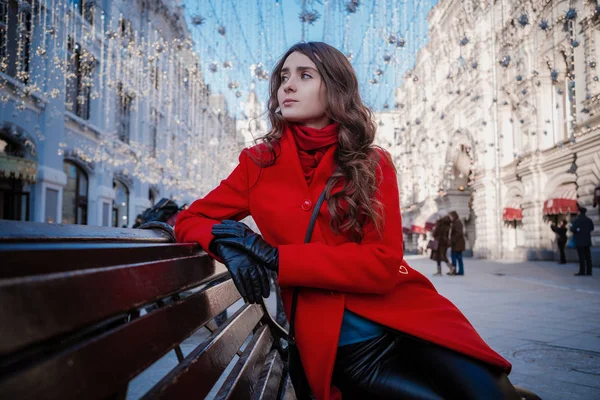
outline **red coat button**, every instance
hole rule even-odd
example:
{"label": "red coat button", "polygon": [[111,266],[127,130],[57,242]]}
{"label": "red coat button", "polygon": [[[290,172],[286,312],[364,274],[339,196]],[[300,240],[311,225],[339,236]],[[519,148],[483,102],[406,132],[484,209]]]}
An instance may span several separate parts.
{"label": "red coat button", "polygon": [[312,207],[312,202],[310,200],[306,200],[301,204],[301,208],[305,211],[309,211]]}

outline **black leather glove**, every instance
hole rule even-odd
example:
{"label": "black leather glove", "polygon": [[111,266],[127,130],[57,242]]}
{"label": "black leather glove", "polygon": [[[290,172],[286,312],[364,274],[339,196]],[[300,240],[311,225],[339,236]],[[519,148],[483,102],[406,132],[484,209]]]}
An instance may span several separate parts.
{"label": "black leather glove", "polygon": [[262,236],[254,232],[246,225],[240,222],[229,220],[225,220],[220,224],[213,225],[212,233],[215,237],[215,241],[219,243],[226,244],[247,252],[258,259],[264,266],[273,271],[278,272],[279,264],[279,258],[278,249],[272,246],[262,238]]}
{"label": "black leather glove", "polygon": [[240,294],[251,304],[259,303],[262,297],[268,298],[270,294],[269,279],[268,273],[258,261],[244,251],[225,244],[219,243],[213,239],[209,246],[209,250],[221,258],[229,271],[233,281]]}

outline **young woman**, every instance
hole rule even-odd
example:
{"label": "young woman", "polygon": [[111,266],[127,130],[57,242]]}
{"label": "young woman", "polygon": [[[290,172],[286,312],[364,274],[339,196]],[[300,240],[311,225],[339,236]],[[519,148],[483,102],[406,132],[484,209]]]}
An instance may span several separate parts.
{"label": "young woman", "polygon": [[454,266],[451,266],[447,257],[447,252],[449,245],[449,238],[451,226],[451,221],[449,216],[444,216],[437,221],[432,232],[433,239],[437,241],[438,247],[431,252],[430,259],[436,261],[437,265],[437,272],[433,275],[442,275],[441,265],[443,261],[449,269],[448,275],[455,275],[455,270]]}
{"label": "young woman", "polygon": [[[227,266],[240,292],[252,303],[269,294],[267,270],[276,271],[284,305],[289,317],[293,287],[301,287],[296,314],[296,340],[311,388],[316,399],[343,398],[418,399],[510,399],[519,397],[506,376],[512,366],[486,344],[459,310],[449,301],[440,295],[425,277],[410,267],[403,258],[402,228],[396,171],[387,153],[373,145],[376,128],[370,110],[361,102],[356,75],[344,54],[325,43],[298,43],[288,50],[276,66],[271,77],[268,110],[271,128],[261,144],[241,152],[238,166],[218,187],[180,214],[175,229],[179,242],[198,242],[212,256]],[[311,242],[303,243],[314,205],[324,189],[327,200],[320,209]],[[263,236],[258,235],[237,220],[252,215]]]}

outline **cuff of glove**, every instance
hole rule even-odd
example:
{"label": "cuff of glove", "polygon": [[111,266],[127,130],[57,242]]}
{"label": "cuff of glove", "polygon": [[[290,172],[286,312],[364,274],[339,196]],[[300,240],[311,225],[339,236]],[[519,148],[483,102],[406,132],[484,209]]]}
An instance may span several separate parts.
{"label": "cuff of glove", "polygon": [[223,263],[223,262],[217,249],[216,242],[214,237],[209,244],[208,249],[202,249],[207,252],[210,257],[216,260],[221,263]]}

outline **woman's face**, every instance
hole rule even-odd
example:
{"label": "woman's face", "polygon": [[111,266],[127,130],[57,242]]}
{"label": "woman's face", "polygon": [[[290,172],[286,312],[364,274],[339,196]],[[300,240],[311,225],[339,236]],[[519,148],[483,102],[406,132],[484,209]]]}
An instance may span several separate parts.
{"label": "woman's face", "polygon": [[330,121],[326,113],[327,107],[327,90],[323,81],[314,63],[304,54],[298,52],[294,52],[289,55],[285,61],[280,74],[281,84],[277,92],[278,102],[282,114],[285,120],[316,128],[322,128],[328,125]]}

